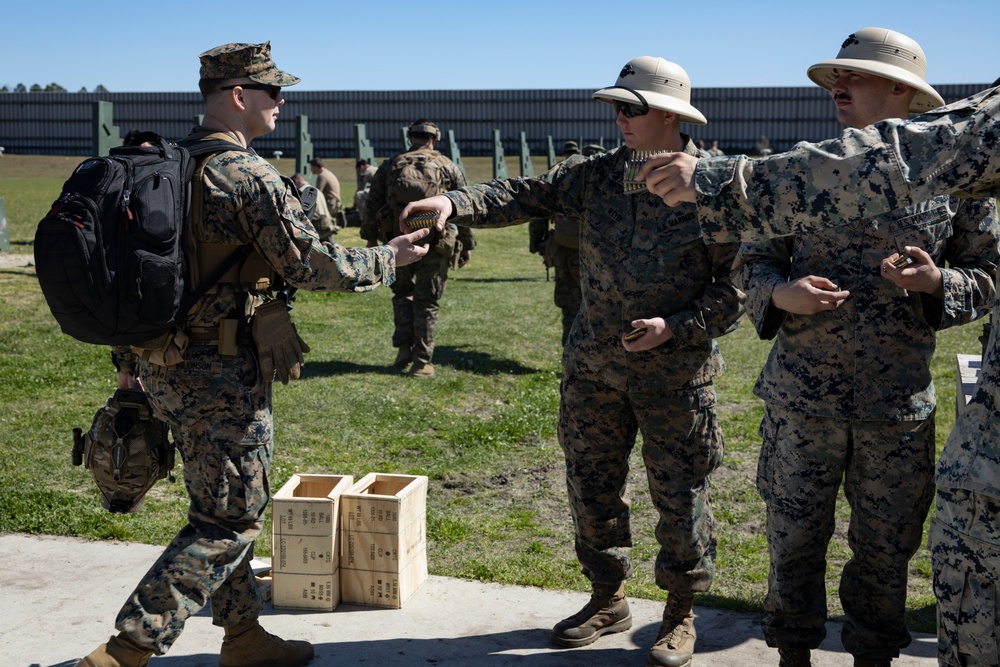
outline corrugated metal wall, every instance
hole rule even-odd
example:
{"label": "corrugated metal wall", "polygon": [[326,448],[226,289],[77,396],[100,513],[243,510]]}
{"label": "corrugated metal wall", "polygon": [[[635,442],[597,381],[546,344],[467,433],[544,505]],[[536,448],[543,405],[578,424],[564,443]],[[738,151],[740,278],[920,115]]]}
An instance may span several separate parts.
{"label": "corrugated metal wall", "polygon": [[[492,130],[499,129],[507,154],[518,154],[519,132],[525,132],[533,155],[544,154],[547,136],[551,136],[558,150],[567,139],[613,146],[620,142],[610,107],[592,101],[590,90],[380,91],[298,91],[288,88],[277,131],[253,143],[263,155],[280,149],[286,157],[292,155],[295,133],[294,116],[307,115],[315,154],[321,157],[353,157],[354,125],[362,122],[378,157],[400,150],[400,129],[419,117],[435,120],[444,131],[453,129],[463,156],[488,155],[492,150]],[[184,136],[203,107],[198,93],[1,93],[0,98],[0,144],[8,153],[88,156],[92,150],[92,102],[102,100],[114,103],[114,123],[123,134],[133,128],[154,130],[171,139]],[[838,135],[842,129],[836,122],[828,93],[816,87],[780,87],[772,88],[707,88],[694,90],[693,103],[710,121],[708,126],[682,126],[696,139],[717,140],[727,153],[752,152],[759,137],[766,134],[775,150],[784,150],[800,140],[818,141]],[[985,89],[986,83],[935,86],[948,103]]]}

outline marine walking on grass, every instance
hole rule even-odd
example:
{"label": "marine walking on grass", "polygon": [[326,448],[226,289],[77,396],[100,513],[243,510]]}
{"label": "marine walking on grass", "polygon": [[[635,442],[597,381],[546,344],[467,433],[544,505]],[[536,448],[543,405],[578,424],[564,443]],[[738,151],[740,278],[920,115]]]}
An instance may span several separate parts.
{"label": "marine walking on grass", "polygon": [[[435,346],[434,335],[450,268],[460,268],[468,262],[476,242],[474,231],[467,227],[451,225],[442,230],[432,230],[429,240],[431,251],[418,262],[398,272],[396,282],[392,285],[394,330],[391,344],[398,350],[393,365],[396,370],[417,378],[430,378],[436,373],[432,361]],[[360,235],[373,247],[399,235],[398,218],[401,211],[410,202],[464,186],[466,182],[462,171],[448,158],[434,148],[441,136],[438,126],[430,121],[422,119],[411,124],[406,132],[412,147],[385,161],[375,173],[367,199]]]}

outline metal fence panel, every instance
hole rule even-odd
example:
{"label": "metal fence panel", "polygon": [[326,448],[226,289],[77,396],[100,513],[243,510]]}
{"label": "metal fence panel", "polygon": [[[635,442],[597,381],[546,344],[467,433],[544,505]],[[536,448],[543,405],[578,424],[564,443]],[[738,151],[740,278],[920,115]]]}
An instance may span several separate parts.
{"label": "metal fence panel", "polygon": [[[545,155],[549,135],[557,146],[570,139],[612,147],[621,143],[610,106],[592,101],[590,89],[542,90],[402,91],[297,91],[293,88],[286,90],[286,101],[276,132],[256,140],[253,147],[266,156],[280,150],[287,157],[293,156],[296,134],[294,116],[304,115],[309,118],[309,131],[317,157],[353,157],[353,125],[363,123],[377,157],[384,157],[399,150],[399,129],[422,117],[432,119],[445,131],[453,130],[464,156],[489,156],[492,151],[492,132],[499,129],[507,155],[518,153],[520,132],[525,132],[532,155]],[[101,99],[114,103],[114,122],[123,134],[133,128],[153,130],[169,138],[184,137],[203,108],[199,93],[0,93],[0,145],[8,153],[88,156],[92,152],[92,103]],[[798,141],[819,141],[841,133],[828,93],[817,87],[773,87],[769,88],[706,88],[693,90],[692,102],[710,120],[707,126],[683,125],[683,130],[708,144],[716,139],[726,153],[753,152],[760,135],[766,135],[773,150],[785,150]],[[948,103],[982,90],[987,84],[959,84],[935,86]]]}

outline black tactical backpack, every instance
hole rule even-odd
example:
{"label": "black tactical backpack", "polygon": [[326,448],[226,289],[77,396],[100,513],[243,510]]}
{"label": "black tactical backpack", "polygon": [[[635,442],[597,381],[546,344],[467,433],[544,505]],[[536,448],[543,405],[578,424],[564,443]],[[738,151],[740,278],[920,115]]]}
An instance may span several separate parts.
{"label": "black tactical backpack", "polygon": [[101,493],[102,508],[114,513],[131,513],[141,509],[146,494],[155,483],[169,474],[174,465],[175,457],[174,444],[168,440],[168,426],[154,416],[145,393],[140,390],[119,389],[96,414],[89,430],[85,433],[79,428],[73,428],[74,440],[72,459],[74,465],[84,465],[91,473]]}
{"label": "black tactical backpack", "polygon": [[106,345],[140,344],[170,332],[215,281],[208,281],[193,293],[187,282],[186,233],[190,204],[191,181],[197,156],[229,150],[246,151],[241,146],[220,140],[195,142],[184,148],[150,132],[140,134],[131,145],[113,148],[108,156],[89,159],[78,165],[49,211],[39,223],[34,240],[36,271],[44,297],[63,332],[83,342]]}

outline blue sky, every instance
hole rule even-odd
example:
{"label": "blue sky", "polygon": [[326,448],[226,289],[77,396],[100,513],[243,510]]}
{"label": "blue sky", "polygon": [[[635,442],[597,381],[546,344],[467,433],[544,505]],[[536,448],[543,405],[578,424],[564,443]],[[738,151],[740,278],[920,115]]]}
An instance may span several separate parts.
{"label": "blue sky", "polygon": [[811,85],[804,72],[811,63],[834,57],[842,41],[857,28],[875,26],[893,28],[918,40],[927,55],[929,83],[989,83],[1000,75],[1000,2],[993,0],[883,2],[848,0],[834,2],[747,0],[570,1],[510,0],[503,2],[427,0],[423,2],[322,0],[296,3],[168,0],[164,2],[92,2],[54,0],[45,3],[11,2],[3,8],[0,86],[58,83],[73,92],[101,84],[112,92],[196,91],[198,53],[225,42],[271,42],[275,60],[281,68],[302,78],[299,90],[373,90],[598,88],[612,83],[623,63],[638,55],[659,55],[684,66],[694,87]]}

